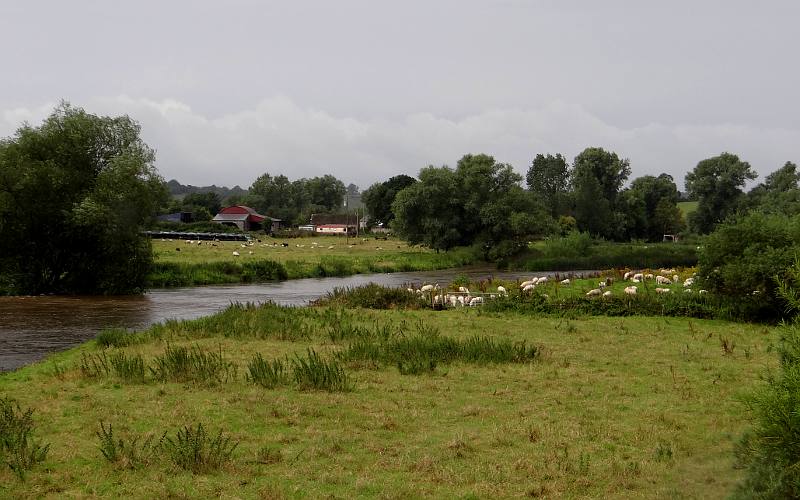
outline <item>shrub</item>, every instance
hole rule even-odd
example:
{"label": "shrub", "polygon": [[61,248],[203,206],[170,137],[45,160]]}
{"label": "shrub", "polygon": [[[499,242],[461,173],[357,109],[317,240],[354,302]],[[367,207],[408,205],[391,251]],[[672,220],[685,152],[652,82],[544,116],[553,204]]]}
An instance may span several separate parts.
{"label": "shrub", "polygon": [[581,232],[577,230],[569,232],[566,236],[561,237],[551,238],[545,241],[543,253],[545,257],[582,257],[590,254],[592,245],[592,239],[588,232]]}
{"label": "shrub", "polygon": [[[793,323],[784,325],[782,338],[778,350],[780,362],[780,372],[767,378],[764,386],[745,399],[753,421],[753,427],[742,438],[736,450],[740,465],[747,467],[746,479],[738,488],[736,494],[739,498],[800,498],[800,470],[797,466],[800,461],[800,366],[800,322],[797,315]],[[797,301],[800,275],[800,263],[796,263],[788,272],[790,279],[779,279],[778,295],[795,308],[799,305]]]}
{"label": "shrub", "polygon": [[166,437],[163,444],[164,449],[173,463],[180,468],[196,473],[204,473],[217,470],[230,461],[235,450],[239,443],[233,441],[220,430],[216,436],[212,437],[206,432],[201,423],[198,423],[196,428],[187,426],[177,431],[175,437]]}
{"label": "shrub", "polygon": [[775,277],[783,278],[800,250],[800,216],[790,217],[783,215],[754,212],[719,225],[707,238],[699,259],[698,279],[702,286],[712,292],[749,304],[753,314],[759,317],[782,317],[781,302],[777,294]]}
{"label": "shrub", "polygon": [[140,437],[136,436],[126,442],[124,438],[115,437],[111,423],[106,427],[101,421],[100,430],[95,433],[100,441],[99,449],[107,461],[123,468],[138,468],[149,464],[158,457],[166,437],[166,431],[161,435],[160,439],[154,441],[155,435],[148,435],[140,444]]}
{"label": "shrub", "polygon": [[0,398],[0,462],[5,462],[17,476],[20,480],[24,480],[26,472],[39,463],[45,460],[50,447],[49,444],[43,445],[32,438],[34,428],[33,415],[33,410],[29,408],[23,411],[17,403],[8,398]]}

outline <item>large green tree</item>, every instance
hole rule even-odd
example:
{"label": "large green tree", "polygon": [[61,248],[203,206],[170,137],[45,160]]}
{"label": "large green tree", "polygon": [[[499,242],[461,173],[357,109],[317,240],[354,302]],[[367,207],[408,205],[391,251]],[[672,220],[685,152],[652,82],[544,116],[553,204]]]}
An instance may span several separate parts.
{"label": "large green tree", "polygon": [[552,233],[555,229],[553,221],[536,196],[520,187],[522,178],[510,165],[499,163],[490,155],[466,155],[459,161],[455,170],[445,167],[428,167],[420,172],[419,181],[398,193],[392,206],[395,217],[393,228],[412,243],[422,243],[436,249],[446,249],[459,245],[482,244],[486,258],[501,258],[519,250],[528,237]]}
{"label": "large green tree", "polygon": [[628,159],[620,159],[617,154],[598,147],[590,147],[578,154],[573,163],[572,179],[575,201],[575,216],[579,230],[588,231],[593,235],[618,240],[620,230],[618,222],[625,218],[618,214],[618,197],[623,184],[627,179],[631,171]]}
{"label": "large green tree", "polygon": [[392,205],[397,194],[402,190],[416,182],[416,179],[407,175],[402,174],[392,177],[385,182],[375,183],[362,193],[362,200],[366,207],[372,221],[389,225],[394,219],[394,214],[392,210]]}
{"label": "large green tree", "polygon": [[723,153],[717,156],[700,161],[692,171],[686,174],[685,180],[686,188],[690,196],[698,201],[698,207],[689,217],[690,228],[697,233],[706,234],[712,231],[716,225],[737,211],[742,204],[744,195],[742,190],[747,180],[755,179],[757,175],[748,163],[740,160],[735,154]]}
{"label": "large green tree", "polygon": [[679,232],[683,227],[681,213],[677,206],[679,195],[676,184],[670,175],[663,173],[658,176],[647,175],[634,179],[629,188],[623,190],[621,198],[624,203],[618,208],[626,217],[627,238],[639,238],[651,241],[660,241],[664,234],[673,234]]}
{"label": "large green tree", "polygon": [[551,155],[537,154],[533,161],[527,173],[526,178],[528,189],[538,195],[550,212],[551,216],[555,217],[566,214],[569,208],[570,176],[569,164],[561,154]]}
{"label": "large green tree", "polygon": [[100,117],[63,103],[39,127],[24,125],[12,137],[0,141],[0,285],[7,293],[66,293],[113,294],[141,292],[153,260],[149,240],[139,233],[167,198],[164,184],[154,168],[154,152],[140,139],[140,126],[128,117]]}
{"label": "large green tree", "polygon": [[792,162],[786,162],[783,167],[768,175],[763,182],[754,187],[747,195],[748,208],[761,210],[770,213],[781,213],[789,215],[800,214],[800,189],[798,189],[798,181],[800,181],[800,174],[797,170],[797,165]]}

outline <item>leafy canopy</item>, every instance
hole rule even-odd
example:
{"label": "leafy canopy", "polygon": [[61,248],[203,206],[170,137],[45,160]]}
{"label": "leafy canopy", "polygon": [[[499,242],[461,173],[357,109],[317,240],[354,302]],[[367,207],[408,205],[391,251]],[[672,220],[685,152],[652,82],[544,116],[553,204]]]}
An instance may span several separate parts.
{"label": "leafy canopy", "polygon": [[63,102],[38,128],[25,124],[11,137],[0,142],[0,287],[6,293],[32,294],[47,293],[91,293],[116,294],[142,291],[152,262],[152,253],[148,239],[139,234],[166,199],[164,184],[154,168],[154,152],[140,139],[140,126],[128,117],[98,117]]}

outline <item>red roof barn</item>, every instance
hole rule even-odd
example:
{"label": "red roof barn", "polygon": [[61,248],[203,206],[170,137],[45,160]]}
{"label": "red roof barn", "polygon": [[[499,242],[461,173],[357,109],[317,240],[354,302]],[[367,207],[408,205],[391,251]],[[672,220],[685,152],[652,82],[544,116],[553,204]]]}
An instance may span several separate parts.
{"label": "red roof barn", "polygon": [[253,209],[249,207],[241,205],[237,205],[223,208],[212,220],[219,223],[229,225],[234,225],[243,231],[250,231],[264,229],[271,232],[278,229],[282,220],[269,217],[258,213]]}

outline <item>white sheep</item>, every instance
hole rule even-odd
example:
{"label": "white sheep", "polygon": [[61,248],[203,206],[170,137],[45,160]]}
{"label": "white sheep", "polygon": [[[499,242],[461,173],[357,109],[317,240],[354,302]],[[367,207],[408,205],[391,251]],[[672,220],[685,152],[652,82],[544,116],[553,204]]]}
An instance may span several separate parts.
{"label": "white sheep", "polygon": [[603,292],[599,289],[593,289],[586,293],[586,296],[592,297],[595,296],[600,296],[602,293]]}
{"label": "white sheep", "polygon": [[420,291],[423,293],[425,293],[433,290],[434,288],[434,286],[429,284],[421,287]]}
{"label": "white sheep", "polygon": [[469,291],[466,287],[462,286],[459,286],[458,291],[464,293],[469,293]]}
{"label": "white sheep", "polygon": [[671,293],[671,290],[667,288],[655,288],[655,292],[660,294],[667,293]]}
{"label": "white sheep", "polygon": [[708,292],[707,290],[703,289],[702,289],[697,293],[702,294],[707,294]]}
{"label": "white sheep", "polygon": [[606,287],[607,285],[605,281],[601,281],[598,283],[598,287],[601,288],[601,289]]}
{"label": "white sheep", "polygon": [[612,296],[612,292],[609,290],[607,291],[606,291],[601,295],[605,298],[611,297]]}
{"label": "white sheep", "polygon": [[484,301],[483,297],[475,297],[471,299],[469,303],[469,306],[474,307],[478,305],[483,303]]}
{"label": "white sheep", "polygon": [[636,273],[635,275],[634,273],[632,280],[636,282],[640,282],[643,281],[644,277],[643,273]]}
{"label": "white sheep", "polygon": [[570,279],[563,279],[565,280],[561,280],[560,283],[562,285],[570,285],[571,282]]}
{"label": "white sheep", "polygon": [[690,277],[685,280],[683,284],[684,287],[689,287],[693,285],[694,283],[694,278]]}
{"label": "white sheep", "polygon": [[535,285],[531,284],[529,284],[523,288],[522,291],[523,292],[527,292],[533,290],[535,287]]}
{"label": "white sheep", "polygon": [[637,287],[635,286],[629,286],[624,289],[624,293],[628,294],[629,295],[633,295],[637,294]]}
{"label": "white sheep", "polygon": [[659,275],[660,276],[656,276],[656,283],[659,284],[664,284],[668,285],[673,283],[672,282],[669,278]]}
{"label": "white sheep", "polygon": [[688,288],[684,290],[684,293],[693,293],[692,289],[690,288]]}
{"label": "white sheep", "polygon": [[634,278],[630,280],[632,281],[630,282],[635,283],[640,283],[640,280],[636,278]]}
{"label": "white sheep", "polygon": [[678,283],[679,281],[679,276],[676,274],[674,274],[672,278],[673,282]]}
{"label": "white sheep", "polygon": [[649,273],[644,275],[644,278],[647,279],[651,280],[654,279],[654,275],[651,273]]}
{"label": "white sheep", "polygon": [[538,277],[536,285],[537,284],[542,284],[547,282],[548,281],[548,277],[546,276],[544,276],[539,278]]}
{"label": "white sheep", "polygon": [[238,251],[233,251],[232,254],[233,256],[237,256],[238,257],[240,255]]}
{"label": "white sheep", "polygon": [[627,281],[633,274],[633,273],[629,271],[630,272],[626,272],[623,277],[623,280]]}
{"label": "white sheep", "polygon": [[497,292],[501,294],[505,295],[508,293],[505,287],[501,286],[498,286],[497,288]]}

